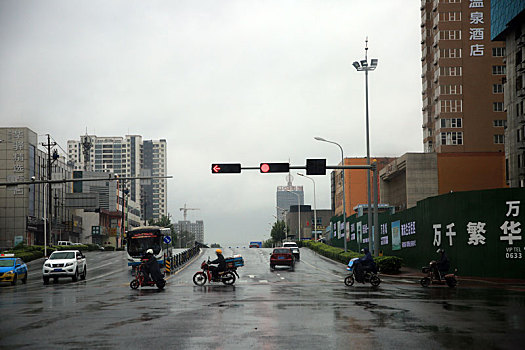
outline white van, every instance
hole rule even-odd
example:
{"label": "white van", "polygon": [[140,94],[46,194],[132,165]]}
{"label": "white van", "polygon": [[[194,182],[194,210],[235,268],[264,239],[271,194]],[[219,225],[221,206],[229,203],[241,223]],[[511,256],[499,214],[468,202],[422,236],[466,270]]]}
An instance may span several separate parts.
{"label": "white van", "polygon": [[283,242],[283,247],[286,247],[291,249],[293,254],[296,259],[296,260],[300,260],[300,253],[299,248],[295,242]]}
{"label": "white van", "polygon": [[66,246],[73,245],[73,243],[69,241],[58,241],[58,244],[56,245],[62,246]]}

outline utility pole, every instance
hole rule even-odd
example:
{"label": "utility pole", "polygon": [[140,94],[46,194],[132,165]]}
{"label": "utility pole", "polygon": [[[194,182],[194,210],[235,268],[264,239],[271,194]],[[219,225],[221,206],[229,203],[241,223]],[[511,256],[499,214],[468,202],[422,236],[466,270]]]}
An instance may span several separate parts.
{"label": "utility pole", "polygon": [[[52,179],[52,164],[55,160],[59,158],[57,153],[55,159],[55,154],[51,155],[51,147],[57,146],[57,142],[50,142],[50,134],[47,134],[47,144],[42,142],[42,146],[47,147],[47,153],[48,157],[47,162],[47,178],[50,182]],[[47,209],[51,216],[49,219],[50,227],[50,236],[52,233],[51,226],[53,219],[53,210],[52,195],[51,186],[49,186],[47,196],[48,194],[48,209]]]}

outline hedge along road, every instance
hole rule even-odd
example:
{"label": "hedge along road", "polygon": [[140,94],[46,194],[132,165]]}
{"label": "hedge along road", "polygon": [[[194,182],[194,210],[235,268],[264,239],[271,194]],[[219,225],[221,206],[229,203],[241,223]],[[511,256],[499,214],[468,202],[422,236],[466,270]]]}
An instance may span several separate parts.
{"label": "hedge along road", "polygon": [[2,328],[0,343],[1,348],[102,348],[107,349],[161,347],[186,349],[217,348],[245,349],[250,348],[278,349],[283,348],[328,349],[369,348],[387,349],[398,347],[460,348],[469,347],[516,348],[525,341],[525,293],[498,289],[470,288],[459,286],[456,290],[438,286],[424,289],[415,283],[401,283],[390,277],[377,288],[359,284],[349,287],[344,286],[345,266],[322,257],[305,248],[301,248],[301,258],[292,272],[283,267],[270,272],[269,263],[271,249],[223,248],[225,256],[240,254],[245,258],[245,266],[238,269],[241,278],[232,286],[215,284],[198,287],[193,284],[192,277],[204,259],[215,257],[214,249],[204,249],[203,253],[169,279],[165,290],[159,291],[155,288],[129,289],[131,277],[124,252],[87,252],[88,266],[88,280],[76,282],[65,279],[56,284],[42,285],[40,264],[31,264],[28,284],[2,285],[0,289],[0,308]]}

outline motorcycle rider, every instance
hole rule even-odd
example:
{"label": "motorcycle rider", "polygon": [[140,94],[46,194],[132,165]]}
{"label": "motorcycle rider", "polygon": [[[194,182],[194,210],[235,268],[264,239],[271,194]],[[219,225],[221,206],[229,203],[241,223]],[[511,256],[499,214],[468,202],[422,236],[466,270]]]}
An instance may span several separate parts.
{"label": "motorcycle rider", "polygon": [[363,282],[365,272],[368,271],[376,272],[376,266],[372,256],[368,248],[364,248],[360,251],[365,255],[359,258],[354,264],[355,265],[354,270],[355,276],[357,282]]}
{"label": "motorcycle rider", "polygon": [[147,249],[146,253],[142,259],[143,266],[143,270],[145,275],[146,280],[149,280],[151,274],[151,279],[156,282],[163,278],[158,262],[155,256],[154,257],[153,249]]}
{"label": "motorcycle rider", "polygon": [[440,248],[435,252],[441,255],[439,261],[436,261],[434,265],[434,273],[436,277],[440,280],[441,280],[444,275],[449,271],[450,267],[450,262],[446,254],[444,249]]}
{"label": "motorcycle rider", "polygon": [[[216,249],[216,251],[217,259],[214,260],[209,263],[209,267],[212,273],[213,279],[215,279],[218,277],[218,273],[226,270],[226,262],[221,249]],[[217,266],[211,266],[211,264],[217,264]]]}

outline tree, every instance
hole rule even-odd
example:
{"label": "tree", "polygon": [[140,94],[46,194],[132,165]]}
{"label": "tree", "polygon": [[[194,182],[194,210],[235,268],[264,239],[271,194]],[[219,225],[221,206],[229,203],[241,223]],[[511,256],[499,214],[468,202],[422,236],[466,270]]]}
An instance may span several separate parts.
{"label": "tree", "polygon": [[263,241],[263,243],[262,247],[265,248],[270,248],[274,247],[274,243],[273,239],[270,238],[270,239]]}
{"label": "tree", "polygon": [[162,216],[160,220],[156,221],[152,219],[149,220],[149,225],[152,226],[157,226],[165,228],[170,228],[173,241],[176,241],[177,237],[174,226],[171,222],[170,218],[166,216]]}
{"label": "tree", "polygon": [[286,227],[284,220],[279,220],[272,226],[271,235],[272,239],[275,243],[283,241],[287,235],[287,231],[288,233],[290,228]]}

